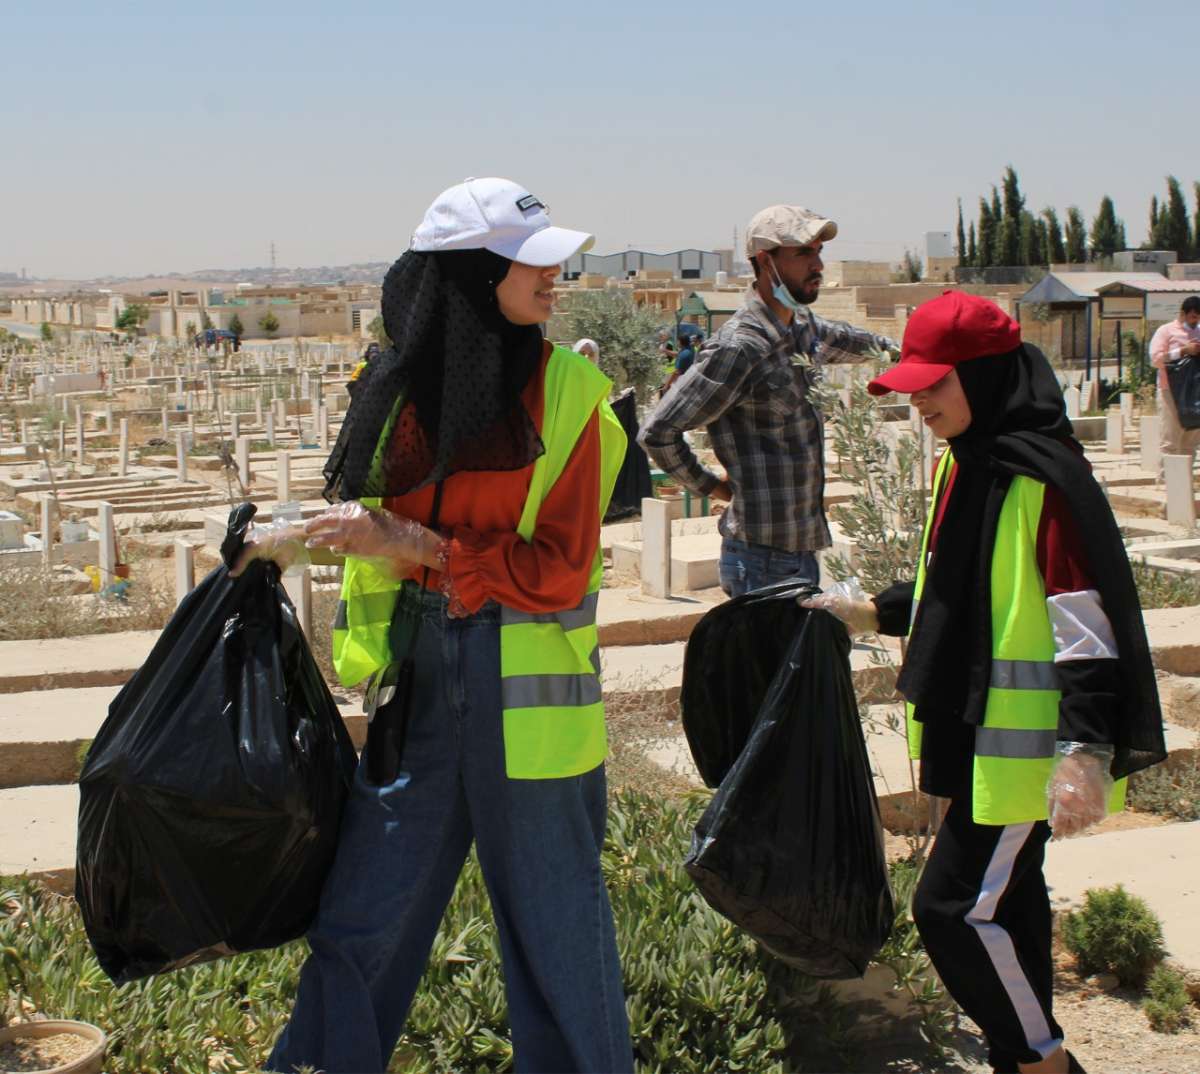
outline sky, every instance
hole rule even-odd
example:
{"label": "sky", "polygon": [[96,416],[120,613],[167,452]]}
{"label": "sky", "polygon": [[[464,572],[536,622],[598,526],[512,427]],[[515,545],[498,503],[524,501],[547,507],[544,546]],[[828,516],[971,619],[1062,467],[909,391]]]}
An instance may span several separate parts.
{"label": "sky", "polygon": [[1149,200],[1176,174],[1189,196],[1200,175],[1200,145],[1193,75],[1200,52],[1200,2],[1164,0],[1145,6],[1099,0],[777,2],[579,0],[551,5],[456,0],[447,2],[135,3],[18,2],[4,5],[0,98],[0,270],[64,279],[266,265],[272,240],[280,267],[393,260],[438,191],[469,176],[500,175],[517,180],[548,204],[554,222],[596,234],[595,252],[728,246],[756,209],[779,202],[803,204],[839,221],[829,259],[899,259],[907,246],[922,252],[925,231],[954,229],[957,197],[969,218],[1009,163],[1016,168],[1030,208],[1080,206],[1090,221],[1103,194],[1112,195],[1134,245],[1145,237]]}

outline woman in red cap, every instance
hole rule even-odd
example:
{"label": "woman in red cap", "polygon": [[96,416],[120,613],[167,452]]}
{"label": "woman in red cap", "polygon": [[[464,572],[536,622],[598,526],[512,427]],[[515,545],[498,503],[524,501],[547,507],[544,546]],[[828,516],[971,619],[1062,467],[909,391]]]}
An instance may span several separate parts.
{"label": "woman in red cap", "polygon": [[906,329],[900,362],[868,385],[872,393],[907,392],[929,428],[950,444],[937,468],[915,581],[898,583],[866,603],[828,594],[809,602],[840,617],[856,632],[873,631],[910,638],[897,686],[907,703],[910,754],[920,760],[920,789],[950,802],[915,896],[913,914],[931,959],[950,993],[986,1035],[996,1071],[1080,1071],[1052,1014],[1051,912],[1042,867],[1047,839],[1077,834],[1123,804],[1124,777],[1165,757],[1161,711],[1136,589],[1116,522],[1067,419],[1061,389],[1042,352],[1021,342],[1019,326],[988,300],[950,291],[916,309]]}

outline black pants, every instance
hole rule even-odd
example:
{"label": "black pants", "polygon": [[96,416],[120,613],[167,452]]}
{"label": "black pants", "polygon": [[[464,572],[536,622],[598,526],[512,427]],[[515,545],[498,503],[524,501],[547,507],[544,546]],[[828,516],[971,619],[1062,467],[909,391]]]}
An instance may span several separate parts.
{"label": "black pants", "polygon": [[1030,1063],[1046,1057],[1062,1044],[1063,1033],[1052,1016],[1052,916],[1042,868],[1049,828],[1045,821],[1005,826],[986,826],[973,823],[969,799],[953,799],[914,897],[913,915],[930,958],[951,995],[984,1032],[990,1049],[989,1062],[998,1071],[1017,1071],[1017,1062]]}

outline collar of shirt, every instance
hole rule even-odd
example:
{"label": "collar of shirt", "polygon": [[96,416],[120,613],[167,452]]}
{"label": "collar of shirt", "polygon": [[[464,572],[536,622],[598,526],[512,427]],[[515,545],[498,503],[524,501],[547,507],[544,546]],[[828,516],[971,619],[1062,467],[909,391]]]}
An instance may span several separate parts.
{"label": "collar of shirt", "polygon": [[765,329],[771,344],[772,354],[787,351],[795,355],[807,355],[811,327],[808,306],[801,311],[795,312],[790,325],[784,324],[760,295],[752,284],[748,289],[744,301],[745,313]]}

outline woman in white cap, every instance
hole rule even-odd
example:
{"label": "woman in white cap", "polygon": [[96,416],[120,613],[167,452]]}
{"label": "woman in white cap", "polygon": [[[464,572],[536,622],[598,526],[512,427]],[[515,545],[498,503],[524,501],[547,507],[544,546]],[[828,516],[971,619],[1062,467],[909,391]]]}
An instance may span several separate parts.
{"label": "woman in white cap", "polygon": [[[625,450],[625,437],[606,404],[611,384],[585,357],[544,342],[539,326],[551,315],[558,265],[592,242],[591,236],[551,226],[543,204],[522,187],[503,179],[473,179],[438,196],[383,284],[382,315],[392,345],[361,371],[348,417],[326,469],[329,499],[342,501],[307,525],[308,546],[329,546],[348,557],[334,636],[334,661],[343,684],[368,681],[369,739],[344,816],[336,860],[327,879],[292,1017],[266,1065],[269,1070],[385,1071],[400,1035],[438,926],[473,841],[493,907],[504,968],[515,1069],[522,1071],[631,1071],[632,1057],[613,922],[600,864],[606,810],[604,718],[598,677],[596,608],[600,579],[599,525]],[[268,538],[251,544],[248,557],[287,554]]]}

